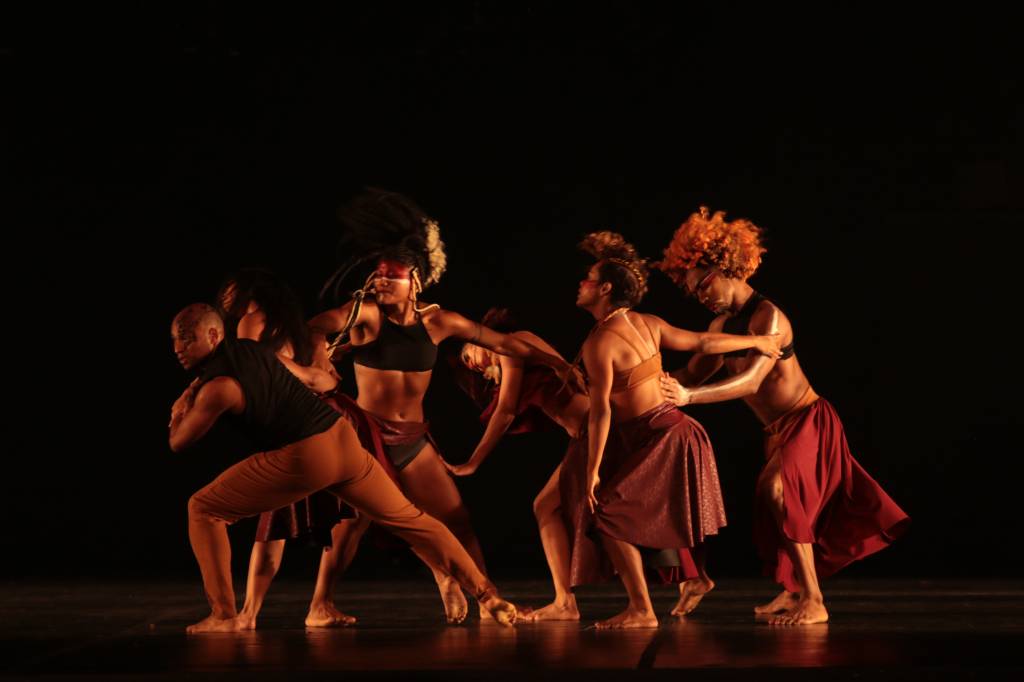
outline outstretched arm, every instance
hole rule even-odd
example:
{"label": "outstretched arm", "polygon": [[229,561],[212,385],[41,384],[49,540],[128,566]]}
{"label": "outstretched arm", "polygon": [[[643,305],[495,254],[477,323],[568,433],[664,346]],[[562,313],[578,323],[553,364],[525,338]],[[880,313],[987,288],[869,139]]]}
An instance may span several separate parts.
{"label": "outstretched arm", "polygon": [[452,336],[482,346],[499,354],[513,357],[521,360],[528,364],[544,365],[554,369],[564,378],[574,376],[573,366],[558,355],[551,354],[521,339],[509,334],[502,334],[470,320],[459,314],[449,311],[440,311],[439,322],[445,337]]}
{"label": "outstretched arm", "polygon": [[677,351],[687,351],[705,354],[721,354],[754,348],[763,354],[775,358],[781,357],[779,334],[753,335],[735,335],[716,332],[695,332],[675,327],[654,315],[647,315],[647,320],[659,329],[662,347]]}

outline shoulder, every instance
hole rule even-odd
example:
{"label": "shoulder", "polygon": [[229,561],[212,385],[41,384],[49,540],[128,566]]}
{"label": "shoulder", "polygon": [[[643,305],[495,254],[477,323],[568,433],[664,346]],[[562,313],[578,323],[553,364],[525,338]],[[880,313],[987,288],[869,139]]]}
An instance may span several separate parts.
{"label": "shoulder", "polygon": [[585,342],[583,347],[585,356],[588,352],[605,351],[617,344],[621,337],[618,333],[606,325],[592,333]]}
{"label": "shoulder", "polygon": [[[783,333],[789,329],[789,323],[788,319],[778,306],[766,298],[760,302],[751,317],[749,325],[750,330],[759,333],[771,333],[775,331]],[[777,330],[772,329],[774,325],[777,325]]]}
{"label": "shoulder", "polygon": [[243,395],[241,384],[235,378],[226,376],[218,376],[204,383],[196,395],[197,403],[202,402],[210,405],[226,407],[235,404]]}
{"label": "shoulder", "polygon": [[[441,329],[461,329],[477,323],[471,321],[464,316],[454,311],[444,309],[440,307],[434,307],[421,314],[421,319],[424,325]],[[421,303],[421,307],[425,305],[431,305]]]}

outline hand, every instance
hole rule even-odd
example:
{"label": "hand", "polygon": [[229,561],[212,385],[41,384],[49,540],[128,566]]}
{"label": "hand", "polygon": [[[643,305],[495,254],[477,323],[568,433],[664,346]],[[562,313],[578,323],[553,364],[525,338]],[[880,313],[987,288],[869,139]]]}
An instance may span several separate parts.
{"label": "hand", "polygon": [[772,334],[758,336],[755,342],[755,348],[762,354],[775,359],[780,358],[782,354],[781,349],[781,335],[777,332]]}
{"label": "hand", "polygon": [[337,370],[334,364],[329,364],[329,369],[326,370],[328,374],[332,377],[339,383],[343,380],[340,374]]}
{"label": "hand", "polygon": [[586,486],[586,502],[590,513],[594,513],[599,504],[595,494],[596,489],[600,482],[599,476],[595,473],[591,474],[588,474]]}
{"label": "hand", "polygon": [[477,470],[478,464],[471,461],[458,465],[454,465],[450,463],[443,458],[441,460],[446,469],[454,476],[467,476],[473,474]]}
{"label": "hand", "polygon": [[179,412],[183,413],[190,409],[194,402],[199,385],[200,379],[196,378],[182,393],[172,406],[172,413]]}
{"label": "hand", "polygon": [[660,379],[661,389],[666,399],[678,407],[682,407],[689,404],[691,392],[683,386],[673,377],[669,373],[665,372]]}

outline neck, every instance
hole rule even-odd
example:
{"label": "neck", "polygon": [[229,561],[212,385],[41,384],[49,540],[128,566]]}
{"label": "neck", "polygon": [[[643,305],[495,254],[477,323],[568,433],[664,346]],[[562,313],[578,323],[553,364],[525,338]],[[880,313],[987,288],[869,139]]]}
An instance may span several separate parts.
{"label": "neck", "polygon": [[732,303],[729,310],[729,315],[733,316],[739,313],[753,295],[754,291],[746,281],[741,281],[734,284],[733,297]]}
{"label": "neck", "polygon": [[609,300],[603,299],[587,309],[598,323],[599,322],[603,321],[618,308],[612,305]]}
{"label": "neck", "polygon": [[400,324],[410,324],[415,318],[415,313],[412,301],[407,301],[399,304],[381,306],[384,313],[388,318]]}

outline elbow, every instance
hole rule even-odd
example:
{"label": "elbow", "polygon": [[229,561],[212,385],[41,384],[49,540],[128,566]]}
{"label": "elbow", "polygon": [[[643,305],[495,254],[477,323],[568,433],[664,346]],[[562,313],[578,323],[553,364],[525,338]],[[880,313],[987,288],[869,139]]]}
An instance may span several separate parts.
{"label": "elbow", "polygon": [[740,397],[745,398],[755,395],[760,389],[762,382],[762,378],[755,378],[742,385]]}
{"label": "elbow", "polygon": [[188,439],[184,438],[175,433],[172,433],[169,438],[169,446],[171,451],[175,453],[181,452],[187,449],[193,442]]}

